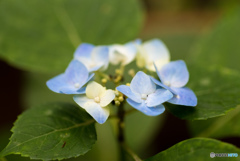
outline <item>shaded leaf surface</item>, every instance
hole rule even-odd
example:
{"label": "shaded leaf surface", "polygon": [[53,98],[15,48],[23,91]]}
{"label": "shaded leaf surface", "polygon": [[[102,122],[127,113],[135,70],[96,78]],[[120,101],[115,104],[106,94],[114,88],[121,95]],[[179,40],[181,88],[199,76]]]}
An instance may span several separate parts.
{"label": "shaded leaf surface", "polygon": [[234,110],[230,111],[227,115],[210,119],[202,121],[200,120],[194,121],[190,121],[189,120],[188,125],[193,136],[210,137],[218,138],[231,137],[239,137],[240,135],[240,126],[239,128],[240,120],[239,116],[240,114],[240,106],[239,106]]}
{"label": "shaded leaf surface", "polygon": [[212,139],[200,138],[193,138],[195,139],[191,139],[183,141],[162,152],[161,152],[154,156],[150,158],[145,160],[146,161],[161,161],[159,160],[168,161],[194,161],[192,160],[199,161],[217,161],[219,160],[224,161],[229,160],[233,161],[237,161],[240,159],[237,157],[227,158],[225,157],[221,158],[219,157],[211,158],[210,155],[211,152],[218,153],[238,153],[239,155],[240,150],[236,147],[230,144],[226,143],[216,140]]}
{"label": "shaded leaf surface", "polygon": [[3,156],[11,154],[20,154],[23,156],[29,157],[32,159],[53,160],[58,159],[63,159],[67,158],[76,157],[84,154],[91,149],[96,140],[96,133],[93,119],[85,112],[79,108],[70,104],[62,104],[53,104],[43,105],[29,110],[24,113],[19,117],[14,126],[12,130],[13,134],[8,145],[0,154],[0,156]]}

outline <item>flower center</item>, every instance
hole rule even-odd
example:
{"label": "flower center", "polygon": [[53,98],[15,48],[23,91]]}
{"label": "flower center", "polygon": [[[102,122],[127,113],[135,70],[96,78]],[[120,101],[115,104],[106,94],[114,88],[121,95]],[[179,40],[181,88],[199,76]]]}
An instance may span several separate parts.
{"label": "flower center", "polygon": [[79,83],[75,83],[74,86],[75,88],[79,88],[80,86],[80,84]]}
{"label": "flower center", "polygon": [[98,96],[94,98],[94,100],[96,103],[100,103],[100,97]]}
{"label": "flower center", "polygon": [[148,96],[147,94],[142,94],[141,97],[143,100],[146,100]]}

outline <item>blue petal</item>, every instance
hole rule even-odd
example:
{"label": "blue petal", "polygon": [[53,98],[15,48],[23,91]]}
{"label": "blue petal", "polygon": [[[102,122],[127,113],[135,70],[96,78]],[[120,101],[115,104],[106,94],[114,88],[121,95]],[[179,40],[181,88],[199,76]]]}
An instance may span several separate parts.
{"label": "blue petal", "polygon": [[172,87],[172,90],[178,95],[176,95],[171,99],[167,102],[169,102],[173,104],[181,105],[190,106],[196,106],[197,104],[197,98],[193,91],[190,89],[186,87],[182,88],[176,88]]}
{"label": "blue petal", "polygon": [[127,101],[132,107],[136,109],[149,116],[155,116],[159,115],[165,111],[165,109],[163,105],[162,104],[154,107],[147,107],[145,103],[144,102],[142,103],[137,103],[132,100],[128,98]]}
{"label": "blue petal", "polygon": [[65,72],[66,80],[67,82],[73,86],[77,83],[79,87],[78,89],[80,89],[86,82],[88,78],[89,77],[87,68],[80,62],[76,60],[72,60]]}
{"label": "blue petal", "polygon": [[143,72],[139,71],[134,77],[131,82],[130,87],[131,91],[135,93],[144,94],[148,95],[154,92],[155,92],[156,88],[156,85],[151,81],[150,77]]}
{"label": "blue petal", "polygon": [[163,84],[159,81],[156,79],[152,77],[150,77],[153,82],[159,86],[166,89],[170,91],[171,93],[176,94],[171,88]]}
{"label": "blue petal", "polygon": [[161,88],[162,89],[157,89],[154,93],[149,95],[147,98],[146,102],[148,107],[152,107],[157,106],[169,100],[173,97],[173,94],[168,90]]}
{"label": "blue petal", "polygon": [[64,74],[61,74],[47,81],[47,83],[46,83],[49,89],[57,93],[61,93],[60,89],[64,87],[68,88],[69,87],[71,86],[66,82]]}
{"label": "blue petal", "polygon": [[125,95],[129,98],[138,103],[141,103],[142,101],[141,96],[139,94],[135,93],[132,92],[129,86],[123,85],[121,85],[116,88],[116,89]]}
{"label": "blue petal", "polygon": [[94,47],[94,45],[86,43],[83,43],[80,45],[79,46],[76,50],[74,54],[74,59],[78,59],[80,57],[90,58],[91,57],[91,53]]}
{"label": "blue petal", "polygon": [[92,56],[91,54],[92,59],[96,66],[100,66],[103,67],[103,70],[107,69],[109,62],[109,48],[106,46],[97,46],[99,47],[95,47],[92,52]]}
{"label": "blue petal", "polygon": [[184,61],[180,60],[176,61],[174,61],[167,64],[163,66],[159,72],[159,75],[160,79],[163,83],[164,84],[171,87],[178,87],[178,88],[182,87],[186,85],[189,79],[189,74],[188,70]]}
{"label": "blue petal", "polygon": [[60,93],[65,94],[84,94],[86,90],[86,87],[83,87],[79,89],[77,89],[71,86],[67,86],[69,87],[61,87],[60,89]]}
{"label": "blue petal", "polygon": [[93,80],[93,78],[95,74],[93,73],[91,74],[90,74],[86,82],[86,83]]}

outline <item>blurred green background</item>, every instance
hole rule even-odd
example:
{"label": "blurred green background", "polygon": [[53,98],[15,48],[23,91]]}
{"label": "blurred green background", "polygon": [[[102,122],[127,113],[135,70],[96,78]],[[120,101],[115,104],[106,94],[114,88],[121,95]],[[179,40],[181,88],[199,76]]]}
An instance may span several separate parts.
{"label": "blurred green background", "polygon": [[[240,71],[240,9],[238,0],[194,0],[175,0],[169,1],[151,0],[58,0],[44,1],[40,0],[32,1],[0,0],[0,61],[2,91],[1,96],[0,139],[0,150],[5,147],[11,134],[10,130],[18,115],[28,108],[48,102],[65,101],[73,103],[72,97],[54,93],[49,90],[45,84],[47,80],[63,71],[72,58],[74,50],[80,42],[88,42],[96,44],[102,44],[123,43],[138,38],[145,40],[156,38],[162,39],[170,50],[172,60],[183,59],[189,64],[199,64],[199,66],[218,66],[227,67],[237,71]],[[238,125],[240,112],[239,107],[226,116],[209,119],[205,121],[185,121],[174,116],[167,111],[158,117],[149,117],[137,112],[126,117],[126,137],[129,144],[142,158],[146,158],[168,148],[181,141],[196,136],[211,137],[220,139],[240,147],[240,129]],[[69,160],[99,161],[118,160],[118,149],[115,137],[115,130],[110,127],[116,123],[114,119],[102,125],[97,125],[98,140],[92,151],[78,158]],[[13,155],[6,157],[9,161],[26,161],[30,159]]]}

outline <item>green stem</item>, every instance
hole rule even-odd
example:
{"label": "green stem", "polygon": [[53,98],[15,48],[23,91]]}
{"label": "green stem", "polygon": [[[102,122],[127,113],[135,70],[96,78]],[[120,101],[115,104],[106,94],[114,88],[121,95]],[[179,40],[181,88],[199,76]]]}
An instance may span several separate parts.
{"label": "green stem", "polygon": [[124,131],[124,118],[126,111],[125,113],[124,107],[125,106],[123,106],[125,102],[122,102],[118,108],[118,111],[117,115],[119,119],[118,122],[118,140],[120,147],[121,160],[124,161],[125,159],[125,152],[126,152],[136,161],[142,161],[139,156],[132,151],[127,145],[125,142]]}
{"label": "green stem", "polygon": [[124,110],[123,104],[122,102],[118,108],[118,112],[117,114],[119,119],[118,122],[118,140],[120,147],[119,146],[120,150],[121,160],[124,161],[125,159],[124,154],[124,150],[121,145],[124,144],[125,140],[124,135],[124,115],[125,111]]}

